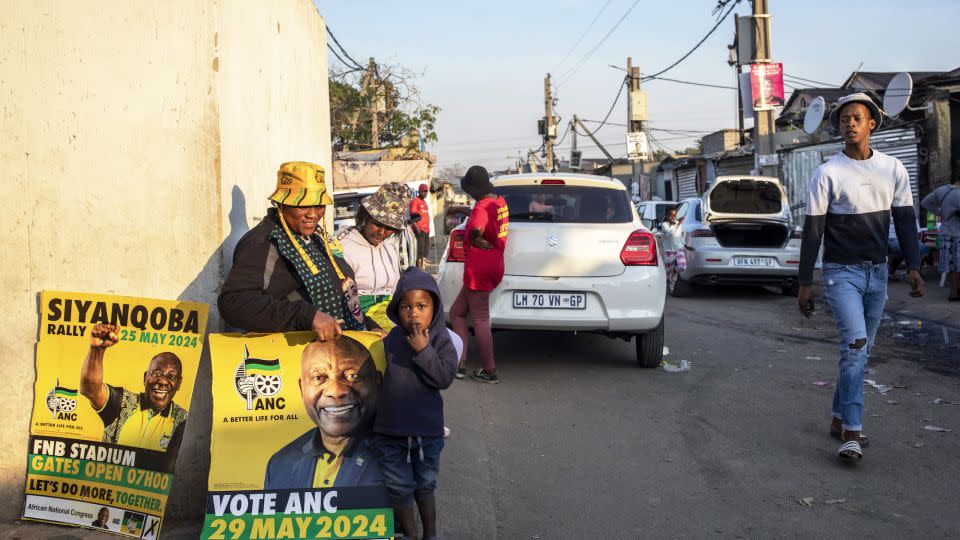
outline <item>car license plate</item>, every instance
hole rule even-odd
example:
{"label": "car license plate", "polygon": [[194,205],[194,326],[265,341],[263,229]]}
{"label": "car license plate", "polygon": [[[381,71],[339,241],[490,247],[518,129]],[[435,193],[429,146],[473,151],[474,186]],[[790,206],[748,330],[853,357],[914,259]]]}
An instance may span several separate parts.
{"label": "car license plate", "polygon": [[586,294],[581,292],[566,293],[558,293],[539,291],[515,291],[513,294],[513,307],[521,309],[525,308],[544,309],[585,309],[586,305]]}
{"label": "car license plate", "polygon": [[776,259],[768,257],[746,257],[741,256],[732,258],[733,266],[738,267],[777,267]]}

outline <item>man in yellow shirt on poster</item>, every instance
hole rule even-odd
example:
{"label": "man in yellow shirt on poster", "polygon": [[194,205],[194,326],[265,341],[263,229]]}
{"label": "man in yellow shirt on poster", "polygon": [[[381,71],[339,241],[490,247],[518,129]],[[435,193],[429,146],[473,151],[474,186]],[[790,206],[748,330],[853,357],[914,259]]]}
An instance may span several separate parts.
{"label": "man in yellow shirt on poster", "polygon": [[182,364],[179,358],[171,352],[161,352],[152,358],[143,376],[144,392],[135,393],[122,387],[116,387],[103,382],[103,361],[106,349],[116,344],[119,339],[119,327],[115,325],[96,324],[92,330],[90,347],[81,369],[80,393],[86,397],[103,422],[104,426],[103,442],[155,450],[177,452],[183,437],[188,410],[172,402],[182,383]]}

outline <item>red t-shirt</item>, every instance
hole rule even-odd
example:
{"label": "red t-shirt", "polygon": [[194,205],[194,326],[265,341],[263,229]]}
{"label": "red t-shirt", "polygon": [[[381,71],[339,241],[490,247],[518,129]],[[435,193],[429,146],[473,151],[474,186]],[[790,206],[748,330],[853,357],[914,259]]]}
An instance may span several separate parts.
{"label": "red t-shirt", "polygon": [[416,228],[425,233],[430,233],[430,225],[428,205],[426,201],[418,196],[410,202],[410,212],[411,216],[417,214],[421,215],[421,219],[415,223]]}
{"label": "red t-shirt", "polygon": [[[477,291],[493,291],[502,279],[504,274],[504,253],[508,232],[509,212],[506,202],[500,195],[495,199],[484,197],[478,201],[472,211],[466,225],[465,251],[464,284],[467,288]],[[469,239],[469,230],[482,229],[482,237],[492,245],[494,249],[486,250],[473,247]]]}

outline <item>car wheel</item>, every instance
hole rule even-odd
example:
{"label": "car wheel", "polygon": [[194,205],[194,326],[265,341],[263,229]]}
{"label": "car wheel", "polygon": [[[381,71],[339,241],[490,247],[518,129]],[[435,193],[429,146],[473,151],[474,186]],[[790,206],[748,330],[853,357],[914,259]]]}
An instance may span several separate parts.
{"label": "car wheel", "polygon": [[784,296],[797,297],[799,293],[799,282],[795,282],[789,286],[785,286],[781,287],[781,291]]}
{"label": "car wheel", "polygon": [[671,296],[676,297],[680,297],[689,296],[692,291],[692,287],[689,281],[685,280],[678,275],[680,274],[674,274],[668,281],[668,291]]}
{"label": "car wheel", "polygon": [[640,367],[647,368],[656,368],[661,364],[663,357],[664,329],[664,322],[662,317],[656,328],[646,333],[636,335],[636,346],[637,362]]}

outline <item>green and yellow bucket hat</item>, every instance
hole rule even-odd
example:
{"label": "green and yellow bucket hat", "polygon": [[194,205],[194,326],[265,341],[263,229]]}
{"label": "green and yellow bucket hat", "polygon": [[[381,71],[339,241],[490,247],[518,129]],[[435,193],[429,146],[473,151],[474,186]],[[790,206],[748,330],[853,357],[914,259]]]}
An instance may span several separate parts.
{"label": "green and yellow bucket hat", "polygon": [[277,187],[269,199],[277,203],[289,206],[312,206],[333,204],[333,200],[327,190],[325,183],[325,170],[318,165],[307,162],[286,162],[281,165],[277,174]]}

